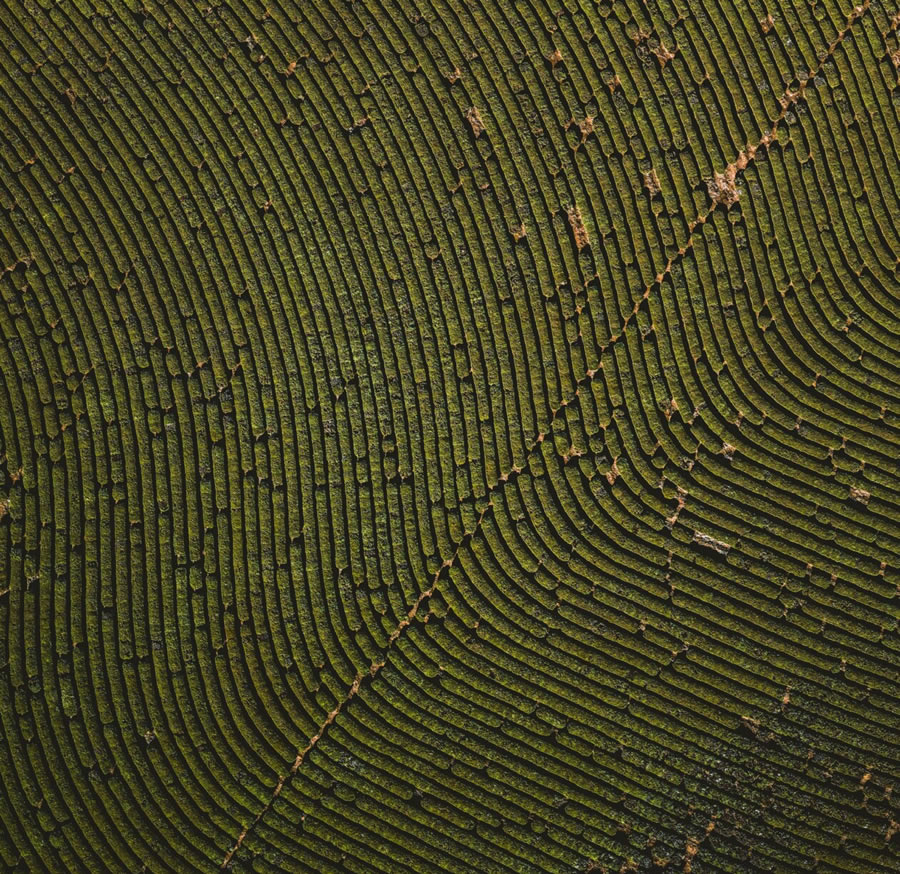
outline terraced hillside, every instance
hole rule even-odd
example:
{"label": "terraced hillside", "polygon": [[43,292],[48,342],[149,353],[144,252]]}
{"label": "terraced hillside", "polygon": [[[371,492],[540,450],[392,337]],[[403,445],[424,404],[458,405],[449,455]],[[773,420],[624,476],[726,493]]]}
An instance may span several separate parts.
{"label": "terraced hillside", "polygon": [[895,872],[900,870],[900,342],[900,10],[890,2],[828,0],[295,0],[7,0],[0,11],[0,870],[66,872],[683,872]]}

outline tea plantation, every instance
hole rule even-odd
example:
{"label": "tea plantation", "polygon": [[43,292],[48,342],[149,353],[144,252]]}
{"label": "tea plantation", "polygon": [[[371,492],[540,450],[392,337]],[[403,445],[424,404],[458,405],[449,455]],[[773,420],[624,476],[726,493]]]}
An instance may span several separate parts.
{"label": "tea plantation", "polygon": [[536,873],[885,874],[900,871],[900,10],[890,0],[557,0],[3,0],[0,24],[0,872]]}

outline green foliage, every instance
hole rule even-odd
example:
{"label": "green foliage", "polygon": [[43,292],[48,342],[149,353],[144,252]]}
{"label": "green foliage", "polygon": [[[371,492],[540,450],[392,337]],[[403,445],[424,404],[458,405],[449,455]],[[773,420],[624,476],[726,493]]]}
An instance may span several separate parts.
{"label": "green foliage", "polygon": [[0,870],[18,871],[579,872],[891,872],[898,868],[900,749],[898,293],[900,286],[900,16],[885,3],[674,0],[227,0],[215,3],[29,0],[0,8]]}

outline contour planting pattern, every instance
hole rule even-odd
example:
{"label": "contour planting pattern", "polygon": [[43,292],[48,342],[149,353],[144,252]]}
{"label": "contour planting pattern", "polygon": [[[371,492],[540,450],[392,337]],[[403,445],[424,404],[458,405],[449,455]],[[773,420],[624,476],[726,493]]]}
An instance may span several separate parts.
{"label": "contour planting pattern", "polygon": [[684,872],[895,872],[900,869],[900,306],[900,13],[895,3],[836,0],[187,0],[5,0],[0,17],[0,870],[66,872]]}

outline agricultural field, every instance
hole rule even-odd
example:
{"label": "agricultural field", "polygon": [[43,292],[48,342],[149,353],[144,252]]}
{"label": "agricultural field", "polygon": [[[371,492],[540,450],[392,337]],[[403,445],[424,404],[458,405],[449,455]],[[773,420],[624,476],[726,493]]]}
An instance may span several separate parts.
{"label": "agricultural field", "polygon": [[0,872],[302,872],[306,874],[626,874],[890,874],[900,867],[900,10],[893,0],[18,0],[4,0],[0,23]]}

